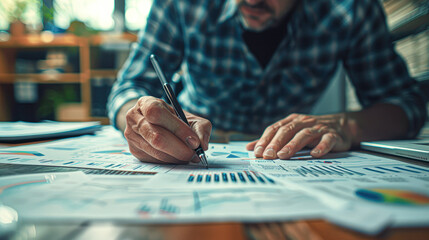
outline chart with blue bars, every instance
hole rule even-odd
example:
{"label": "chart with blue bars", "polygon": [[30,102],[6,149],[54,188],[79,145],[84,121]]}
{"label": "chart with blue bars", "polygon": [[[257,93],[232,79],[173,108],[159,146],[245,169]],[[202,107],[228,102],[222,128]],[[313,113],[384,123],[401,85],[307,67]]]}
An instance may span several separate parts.
{"label": "chart with blue bars", "polygon": [[402,164],[397,166],[367,166],[358,168],[341,166],[339,165],[324,165],[302,166],[294,168],[293,167],[293,171],[303,177],[313,177],[334,176],[338,177],[343,176],[354,176],[377,175],[414,174],[429,174],[429,169],[412,165]]}
{"label": "chart with blue bars", "polygon": [[391,173],[398,174],[428,174],[429,172],[429,168],[426,168],[418,166],[413,165],[401,164],[403,165],[393,166],[382,166],[364,167],[363,169],[369,172],[380,174],[393,174]]}
{"label": "chart with blue bars", "polygon": [[330,166],[322,165],[316,165],[312,166],[302,166],[294,169],[295,172],[304,177],[311,176],[319,177],[320,176],[342,176],[346,175],[349,176],[354,175],[361,176],[366,174],[359,172],[358,172],[339,165],[328,165]]}
{"label": "chart with blue bars", "polygon": [[194,172],[189,174],[186,180],[188,184],[230,184],[235,185],[239,184],[256,185],[276,185],[277,183],[273,178],[269,177],[265,174],[254,171],[239,171],[235,172],[214,172],[210,173],[204,172]]}
{"label": "chart with blue bars", "polygon": [[373,178],[382,179],[406,177],[411,177],[425,181],[429,181],[429,167],[418,165],[384,159],[373,156],[367,158],[364,154],[357,156],[350,156],[349,158],[323,159],[302,161],[292,160],[288,161],[274,160],[259,160],[251,161],[249,169],[254,171],[261,172],[275,178],[287,180],[298,181],[306,179],[313,181],[322,180],[320,181],[339,179],[366,179]]}

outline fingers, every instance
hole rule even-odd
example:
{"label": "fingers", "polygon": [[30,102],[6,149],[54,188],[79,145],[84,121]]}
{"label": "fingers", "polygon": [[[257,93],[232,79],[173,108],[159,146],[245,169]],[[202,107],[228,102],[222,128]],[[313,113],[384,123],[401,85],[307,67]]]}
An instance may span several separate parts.
{"label": "fingers", "polygon": [[331,151],[336,152],[346,151],[350,149],[352,143],[351,139],[345,138],[339,135],[339,134],[335,132],[331,132],[324,135],[323,136],[318,145],[312,150],[311,155],[314,157],[318,158],[326,154]]}
{"label": "fingers", "polygon": [[195,132],[200,140],[201,145],[204,151],[208,150],[208,146],[210,138],[210,136],[212,128],[212,124],[208,120],[194,116],[195,117],[189,117],[188,119],[194,132]]}
{"label": "fingers", "polygon": [[314,157],[319,158],[324,155],[331,151],[333,149],[335,145],[340,143],[341,141],[341,139],[337,134],[333,133],[327,133],[322,136],[321,140],[317,146],[312,150],[310,154]]}
{"label": "fingers", "polygon": [[253,151],[255,147],[256,143],[257,145],[258,140],[254,140],[256,141],[251,142],[246,145],[246,149],[249,151]]}
{"label": "fingers", "polygon": [[256,144],[254,149],[256,157],[263,157],[266,159],[273,159],[277,157],[276,153],[297,133],[304,128],[314,125],[315,119],[308,116],[301,116],[293,114],[283,121],[280,121],[270,126],[265,130],[263,135]]}
{"label": "fingers", "polygon": [[[141,161],[163,163],[188,163],[192,158],[195,152],[176,136],[171,132],[161,126],[149,122],[148,117],[142,114],[145,110],[146,102],[158,102],[151,97],[144,97],[139,99],[135,107],[129,110],[126,117],[127,126],[124,132],[124,135],[128,142],[131,153]],[[163,108],[166,111],[152,111],[156,104],[151,104],[152,112],[159,115],[156,117],[167,116],[168,119],[167,111],[168,113],[169,111],[166,105],[158,108]]]}
{"label": "fingers", "polygon": [[321,116],[323,117],[294,114],[268,127],[259,140],[251,142],[246,146],[247,150],[254,150],[255,156],[267,159],[288,159],[305,147],[310,146],[315,147],[311,153],[312,157],[320,157],[331,151],[345,151],[349,149],[351,145],[351,137],[346,128],[344,122],[339,121],[338,115]]}
{"label": "fingers", "polygon": [[142,97],[133,108],[128,111],[126,118],[127,126],[123,134],[127,138],[130,148],[131,153],[139,159],[148,162],[185,164],[190,161],[195,162],[201,161],[196,155],[194,150],[201,144],[203,149],[207,150],[211,129],[211,123],[207,120],[188,113],[189,118],[188,120],[193,129],[175,115],[174,109],[162,100],[152,97]]}
{"label": "fingers", "polygon": [[[296,142],[299,143],[298,146],[303,145],[301,148],[307,145],[309,141],[319,136],[319,130],[320,126],[316,126],[310,127],[315,123],[314,119],[304,119],[303,121],[297,122],[292,122],[288,124],[283,128],[279,129],[275,136],[267,147],[263,154],[263,158],[269,159],[278,158],[276,157],[283,158],[278,155],[278,151],[284,147],[287,143],[292,144],[295,142],[290,139],[297,138]],[[284,149],[291,153],[291,149]],[[284,155],[284,151],[279,152]]]}
{"label": "fingers", "polygon": [[262,157],[264,151],[266,147],[271,141],[272,139],[275,135],[279,128],[280,128],[291,121],[290,119],[286,118],[286,119],[282,121],[282,120],[273,124],[266,128],[262,136],[261,137],[253,147],[254,149],[254,153],[256,157]]}
{"label": "fingers", "polygon": [[181,161],[169,155],[155,149],[139,135],[133,131],[125,130],[129,132],[125,135],[128,142],[130,151],[135,157],[141,161],[145,162],[156,163],[173,163],[182,164],[188,162]]}
{"label": "fingers", "polygon": [[[135,127],[134,132],[136,133],[149,144],[151,148],[142,148],[148,151],[153,149],[158,152],[162,152],[171,156],[173,156],[177,159],[181,161],[188,162],[192,157],[195,153],[195,151],[189,147],[181,140],[176,136],[167,130],[159,126],[151,124],[147,121],[143,121],[143,123],[136,125],[139,127]],[[157,155],[153,157],[158,157]]]}
{"label": "fingers", "polygon": [[178,118],[175,114],[173,109],[163,101],[159,99],[151,97],[141,98],[138,103],[139,104],[138,108],[141,113],[149,123],[159,126],[164,128],[176,136],[184,142],[188,144],[191,149],[196,149],[200,144],[199,136],[184,122]]}
{"label": "fingers", "polygon": [[[324,138],[321,136],[324,136],[330,130],[325,126],[321,125],[317,125],[315,126],[310,128],[306,128],[299,132],[280,150],[277,154],[280,159],[288,159],[294,155],[297,152],[301,150],[306,146],[308,145],[316,139]],[[336,142],[331,143],[335,145]]]}

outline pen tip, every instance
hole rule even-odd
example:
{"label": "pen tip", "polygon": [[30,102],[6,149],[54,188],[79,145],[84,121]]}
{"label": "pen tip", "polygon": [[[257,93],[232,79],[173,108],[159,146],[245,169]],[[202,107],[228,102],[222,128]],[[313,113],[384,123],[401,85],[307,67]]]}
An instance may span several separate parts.
{"label": "pen tip", "polygon": [[208,169],[208,162],[206,157],[204,153],[203,153],[199,155],[200,158],[202,163],[205,165],[206,169]]}

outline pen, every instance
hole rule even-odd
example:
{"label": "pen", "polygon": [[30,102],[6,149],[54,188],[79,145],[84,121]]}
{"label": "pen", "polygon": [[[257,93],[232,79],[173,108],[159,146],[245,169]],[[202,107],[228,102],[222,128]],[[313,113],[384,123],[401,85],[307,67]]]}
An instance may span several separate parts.
{"label": "pen", "polygon": [[[190,126],[184,113],[179,103],[176,98],[171,86],[167,81],[164,74],[163,73],[157,60],[155,55],[152,54],[150,57],[151,62],[159,79],[160,80],[164,90],[178,117],[189,126]],[[203,164],[204,164],[206,168],[208,168],[208,164],[206,156],[203,149],[202,148],[200,144],[196,150],[195,148],[195,151]]]}

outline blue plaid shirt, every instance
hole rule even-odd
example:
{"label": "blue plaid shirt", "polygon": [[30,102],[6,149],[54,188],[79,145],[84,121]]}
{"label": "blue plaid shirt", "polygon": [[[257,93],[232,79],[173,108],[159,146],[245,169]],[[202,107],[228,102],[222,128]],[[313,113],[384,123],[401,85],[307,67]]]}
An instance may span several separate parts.
{"label": "blue plaid shirt", "polygon": [[393,49],[382,8],[377,0],[301,0],[286,26],[288,32],[266,67],[262,68],[254,55],[250,52],[242,38],[243,29],[239,19],[235,0],[156,0],[153,4],[146,26],[140,33],[138,42],[134,44],[130,56],[119,73],[109,98],[108,107],[110,120],[114,123],[119,109],[125,102],[146,95],[159,97],[163,95],[162,87],[149,61],[149,57],[152,53],[158,56],[162,68],[169,79],[179,72],[184,88],[177,97],[185,110],[205,117],[210,120],[215,128],[250,133],[261,133],[267,126],[291,113],[308,113],[317,100],[329,84],[338,66],[342,63],[356,90],[360,102],[364,108],[381,102],[399,105],[406,113],[410,123],[409,136],[415,135],[423,124],[426,116],[424,97],[409,74],[403,61]]}

